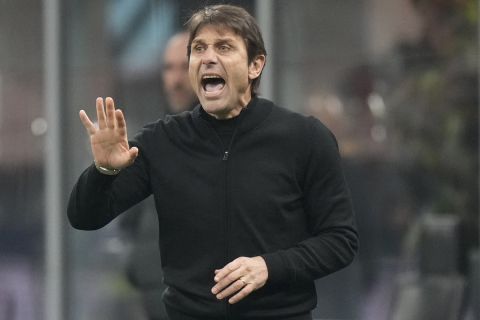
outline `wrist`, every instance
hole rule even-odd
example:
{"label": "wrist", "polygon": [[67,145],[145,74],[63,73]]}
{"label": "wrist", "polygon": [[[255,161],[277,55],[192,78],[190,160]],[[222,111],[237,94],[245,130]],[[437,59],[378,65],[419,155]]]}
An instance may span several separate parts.
{"label": "wrist", "polygon": [[103,174],[113,176],[113,175],[117,175],[121,170],[121,169],[110,168],[104,167],[99,165],[94,161],[95,166],[97,170],[98,171]]}

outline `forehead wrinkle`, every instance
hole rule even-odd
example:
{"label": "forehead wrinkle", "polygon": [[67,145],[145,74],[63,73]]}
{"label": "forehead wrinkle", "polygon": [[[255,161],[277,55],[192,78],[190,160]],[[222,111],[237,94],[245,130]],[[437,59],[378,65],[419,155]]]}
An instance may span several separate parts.
{"label": "forehead wrinkle", "polygon": [[228,38],[235,39],[230,35],[239,35],[236,31],[229,27],[225,25],[221,24],[218,25],[214,24],[204,24],[206,25],[199,26],[199,28],[195,31],[194,36],[194,40],[198,38],[198,34],[207,29],[210,30],[207,32],[212,33],[213,30],[213,32],[217,37],[217,35],[221,38]]}

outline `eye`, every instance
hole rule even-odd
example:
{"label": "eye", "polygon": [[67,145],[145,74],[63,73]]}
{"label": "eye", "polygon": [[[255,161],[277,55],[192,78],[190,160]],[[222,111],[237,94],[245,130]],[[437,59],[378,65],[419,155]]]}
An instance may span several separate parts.
{"label": "eye", "polygon": [[198,44],[193,46],[193,51],[196,53],[201,53],[205,51],[205,46],[203,45]]}
{"label": "eye", "polygon": [[221,52],[226,52],[230,51],[231,47],[230,46],[226,44],[221,44],[223,45],[219,45],[218,50]]}

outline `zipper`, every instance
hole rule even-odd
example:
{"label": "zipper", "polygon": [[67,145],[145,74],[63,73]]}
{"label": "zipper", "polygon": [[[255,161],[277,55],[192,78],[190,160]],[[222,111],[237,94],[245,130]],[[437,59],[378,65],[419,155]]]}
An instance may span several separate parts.
{"label": "zipper", "polygon": [[[234,131],[226,149],[222,139],[218,133],[208,121],[205,121],[209,127],[210,127],[217,137],[223,149],[222,161],[224,164],[225,186],[224,199],[225,231],[225,257],[228,264],[229,261],[229,236],[228,238],[230,228],[229,211],[229,199],[228,188],[229,184],[228,173],[228,162],[230,154],[231,149],[237,133],[240,122],[241,121],[237,121]],[[225,319],[228,320],[230,317],[230,306],[227,299],[225,301]]]}
{"label": "zipper", "polygon": [[[229,244],[230,224],[230,219],[229,192],[229,170],[228,166],[229,166],[228,162],[231,149],[237,133],[238,125],[239,127],[239,122],[237,122],[233,133],[228,146],[224,152],[222,160],[225,165],[225,234],[226,260],[230,263],[230,255],[229,250],[230,242]],[[226,320],[230,319],[231,313],[230,309],[231,307],[227,300],[225,300]]]}
{"label": "zipper", "polygon": [[[222,160],[224,164],[225,181],[224,196],[224,211],[225,223],[224,227],[225,233],[225,257],[228,264],[229,261],[229,229],[230,231],[229,225],[230,221],[229,220],[229,200],[228,189],[229,185],[228,172],[228,162],[229,150],[225,150]],[[225,319],[228,320],[230,316],[230,307],[227,300],[225,300]]]}

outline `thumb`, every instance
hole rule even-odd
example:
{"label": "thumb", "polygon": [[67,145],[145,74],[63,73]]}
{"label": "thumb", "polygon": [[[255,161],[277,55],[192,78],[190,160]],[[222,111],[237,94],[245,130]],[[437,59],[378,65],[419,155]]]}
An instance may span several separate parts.
{"label": "thumb", "polygon": [[139,150],[137,147],[133,147],[129,149],[130,161],[130,163],[133,163],[137,156],[138,156]]}

